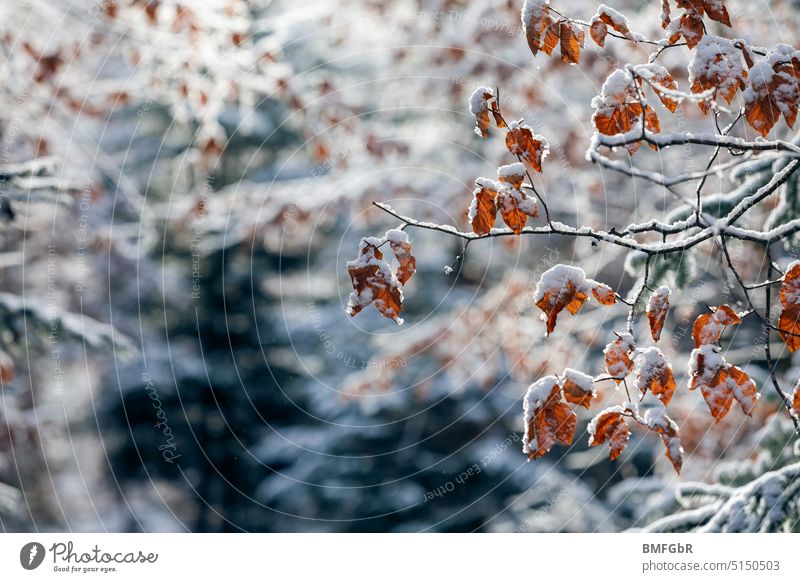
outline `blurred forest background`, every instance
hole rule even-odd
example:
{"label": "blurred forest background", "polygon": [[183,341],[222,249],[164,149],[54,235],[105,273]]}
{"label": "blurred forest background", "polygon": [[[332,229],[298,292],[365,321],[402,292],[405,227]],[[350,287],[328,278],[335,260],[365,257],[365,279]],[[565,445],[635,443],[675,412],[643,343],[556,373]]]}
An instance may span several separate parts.
{"label": "blurred forest background", "polygon": [[[353,320],[344,311],[351,288],[344,262],[355,257],[359,239],[399,225],[370,203],[387,202],[406,214],[468,229],[466,213],[475,176],[493,175],[504,145],[475,137],[467,99],[478,85],[499,86],[505,117],[524,119],[551,142],[549,169],[539,177],[555,219],[605,228],[668,215],[672,200],[663,188],[599,169],[583,157],[591,136],[591,102],[608,74],[639,49],[621,41],[586,48],[580,67],[530,56],[520,25],[521,0],[204,0],[4,1],[0,5],[0,137],[0,319],[0,526],[6,531],[622,531],[686,509],[690,492],[746,484],[765,472],[799,460],[791,424],[766,390],[751,420],[735,410],[715,429],[699,394],[686,392],[685,359],[673,363],[680,384],[675,398],[686,455],[683,473],[675,476],[657,440],[635,437],[618,462],[588,445],[582,416],[575,443],[531,464],[521,451],[522,395],[532,380],[567,367],[599,372],[607,332],[624,321],[625,313],[587,309],[581,318],[565,319],[548,342],[530,298],[541,273],[556,263],[575,264],[624,293],[634,284],[621,249],[564,238],[498,239],[471,246],[461,262],[458,240],[415,230],[413,241],[419,267],[405,301],[405,325],[398,326],[370,309]],[[719,304],[726,287],[717,256],[700,248],[664,269],[663,276],[686,291],[675,301],[663,342],[676,354],[687,352],[691,322],[704,303]],[[800,3],[792,0],[729,1],[734,34],[760,45],[798,44]],[[615,0],[636,30],[658,38],[660,1]],[[753,351],[754,330],[742,325],[730,347],[760,386],[767,371]],[[655,165],[702,165],[691,148],[640,154]],[[686,106],[678,121],[682,128],[710,131],[713,120]],[[686,88],[686,51],[665,53],[663,63]],[[800,362],[781,352],[781,374],[792,385]],[[584,0],[562,4],[587,19],[600,3]],[[710,178],[707,191],[730,189],[730,175]]]}

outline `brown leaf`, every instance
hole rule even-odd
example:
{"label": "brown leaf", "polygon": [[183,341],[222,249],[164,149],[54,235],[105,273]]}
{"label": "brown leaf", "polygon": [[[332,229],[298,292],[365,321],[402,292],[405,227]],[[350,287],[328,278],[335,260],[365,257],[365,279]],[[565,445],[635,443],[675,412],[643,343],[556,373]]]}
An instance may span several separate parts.
{"label": "brown leaf", "polygon": [[671,419],[666,414],[663,408],[657,407],[648,410],[645,414],[645,421],[650,430],[659,434],[666,451],[666,455],[676,472],[680,473],[682,466],[684,449],[681,444],[678,432],[678,425]]}
{"label": "brown leaf", "polygon": [[528,45],[533,55],[536,56],[541,47],[542,38],[545,33],[553,22],[549,12],[549,8],[546,4],[534,2],[525,2],[523,6],[521,18],[523,27]]}
{"label": "brown leaf", "polygon": [[616,297],[614,291],[607,285],[600,283],[596,283],[592,289],[592,293],[599,303],[606,305],[614,305],[616,302]]}
{"label": "brown leaf", "polygon": [[621,35],[632,40],[633,38],[624,17],[620,14],[604,5],[600,5],[597,12],[593,17],[590,26],[590,34],[594,41],[600,46],[604,46],[605,39],[608,33],[608,27],[610,27]]}
{"label": "brown leaf", "polygon": [[[742,61],[742,52],[737,49],[736,43],[731,40],[707,34],[699,43],[699,47],[689,65],[689,82],[691,91],[696,94],[703,93],[713,89],[713,99],[722,98],[729,105],[739,89],[744,89],[748,73]],[[712,110],[707,100],[700,100],[697,104],[705,114]]]}
{"label": "brown leaf", "polygon": [[584,45],[584,34],[582,30],[572,23],[566,22],[562,22],[560,26],[560,48],[563,62],[578,64],[580,56],[580,50]]}
{"label": "brown leaf", "polygon": [[[595,127],[602,135],[614,135],[631,131],[642,120],[643,106],[638,100],[637,87],[629,73],[622,69],[617,69],[605,81],[600,95],[591,102],[595,110],[592,120]],[[645,124],[650,128],[658,129],[658,118],[650,114],[645,119]]]}
{"label": "brown leaf", "polygon": [[784,276],[779,293],[780,302],[783,308],[778,323],[779,335],[792,353],[800,347],[800,261],[794,261],[789,266]]}
{"label": "brown leaf", "polygon": [[604,47],[605,39],[608,33],[608,25],[601,20],[597,19],[593,19],[589,30],[591,38],[595,41],[595,43],[602,47]]}
{"label": "brown leaf", "polygon": [[737,367],[727,363],[721,355],[719,347],[707,344],[692,351],[689,368],[689,372],[691,377],[689,389],[694,390],[699,387],[714,419],[718,422],[726,416],[734,400],[738,401],[744,413],[750,415],[755,404],[759,397],[755,383],[751,380],[747,374]]}
{"label": "brown leaf", "polygon": [[575,370],[568,368],[563,372],[563,394],[566,401],[573,404],[589,409],[592,399],[596,398],[597,394],[594,388],[592,377]]}
{"label": "brown leaf", "polygon": [[12,382],[15,377],[15,365],[13,359],[4,351],[0,349],[0,383],[5,384]]}
{"label": "brown leaf", "polygon": [[[504,222],[515,234],[519,235],[525,226],[527,221],[528,215],[520,209],[517,199],[509,190],[502,190],[498,193],[497,204]],[[517,190],[513,190],[514,193],[523,194]]]}
{"label": "brown leaf", "polygon": [[654,92],[659,98],[662,103],[670,112],[674,113],[680,105],[679,101],[671,96],[659,87],[670,90],[678,90],[677,83],[667,69],[663,67],[651,65],[653,73],[649,79]]}
{"label": "brown leaf", "polygon": [[614,341],[608,344],[604,350],[607,373],[614,379],[614,381],[618,384],[629,374],[633,366],[630,355],[636,347],[632,336],[626,333],[621,335]]}
{"label": "brown leaf", "polygon": [[476,125],[475,132],[483,138],[487,138],[489,134],[488,129],[490,125],[489,111],[491,102],[496,102],[494,91],[488,87],[480,87],[472,93],[469,101],[470,113],[476,118]]}
{"label": "brown leaf", "polygon": [[381,314],[388,318],[395,320],[399,325],[403,320],[399,318],[403,297],[401,286],[386,262],[382,260],[383,256],[376,243],[380,244],[380,239],[373,241],[369,239],[362,239],[360,256],[356,260],[347,262],[347,268],[354,290],[351,294],[347,308],[347,313],[354,316],[367,306],[373,303]]}
{"label": "brown leaf", "polygon": [[778,324],[779,330],[779,335],[792,353],[800,347],[800,305],[795,305],[783,310],[780,315]]}
{"label": "brown leaf", "polygon": [[795,413],[800,415],[800,383],[795,389],[792,402],[792,407]]}
{"label": "brown leaf", "polygon": [[479,178],[476,182],[477,187],[473,193],[474,196],[469,216],[473,232],[480,235],[488,234],[494,226],[496,218],[497,212],[496,198],[498,193],[493,181],[483,178]]}
{"label": "brown leaf", "polygon": [[663,29],[667,29],[671,21],[671,11],[670,7],[669,0],[661,0],[661,6],[662,6],[660,15],[661,19],[661,25]]}
{"label": "brown leaf", "polygon": [[586,279],[585,274],[581,268],[564,265],[556,265],[543,274],[534,293],[534,301],[537,307],[542,310],[547,323],[547,335],[554,331],[558,314],[565,309],[574,315],[588,298],[588,294],[592,285],[597,282]]}
{"label": "brown leaf", "polygon": [[541,136],[534,134],[531,127],[516,123],[512,123],[506,135],[506,145],[510,153],[521,158],[524,163],[532,169],[538,172],[542,173],[542,160],[549,154],[549,147],[546,140]]}
{"label": "brown leaf", "polygon": [[703,6],[707,15],[712,19],[725,25],[731,28],[731,23],[730,18],[724,3],[722,0],[703,0]]}
{"label": "brown leaf", "polygon": [[553,22],[547,29],[544,40],[541,46],[541,50],[549,56],[551,56],[555,48],[559,44],[560,38],[560,24],[557,22]]}
{"label": "brown leaf", "polygon": [[548,335],[554,331],[558,314],[566,307],[571,314],[576,313],[587,299],[587,295],[583,292],[578,290],[573,282],[569,281],[555,293],[551,292],[546,293],[536,304],[547,316],[547,331]]}
{"label": "brown leaf", "polygon": [[666,287],[662,286],[655,291],[651,296],[646,309],[652,337],[655,342],[660,340],[661,335],[666,316],[669,309],[669,300],[670,290]]}
{"label": "brown leaf", "polygon": [[622,407],[616,406],[605,410],[593,418],[589,426],[590,439],[589,446],[597,446],[608,442],[610,446],[610,461],[617,459],[626,446],[630,436],[630,430],[624,417]]}
{"label": "brown leaf", "polygon": [[396,277],[400,284],[404,285],[416,271],[416,259],[412,254],[411,245],[407,235],[403,230],[397,229],[387,232],[387,238],[392,249],[399,264]]}
{"label": "brown leaf", "polygon": [[696,320],[693,326],[692,333],[692,337],[695,341],[696,347],[706,344],[710,344],[718,342],[726,325],[737,325],[741,323],[741,318],[728,305],[723,305],[712,309],[712,312],[700,315]]}
{"label": "brown leaf", "polygon": [[528,459],[538,459],[548,452],[558,441],[567,446],[572,443],[577,422],[577,417],[562,400],[561,389],[556,378],[552,376],[546,376],[530,386],[524,400],[524,409],[526,430],[523,439],[523,449],[528,455]]}
{"label": "brown leaf", "polygon": [[643,397],[648,390],[666,406],[671,400],[676,387],[673,371],[671,366],[666,360],[661,350],[655,347],[649,347],[638,355],[636,359],[637,365],[637,377],[635,383],[635,387]]}

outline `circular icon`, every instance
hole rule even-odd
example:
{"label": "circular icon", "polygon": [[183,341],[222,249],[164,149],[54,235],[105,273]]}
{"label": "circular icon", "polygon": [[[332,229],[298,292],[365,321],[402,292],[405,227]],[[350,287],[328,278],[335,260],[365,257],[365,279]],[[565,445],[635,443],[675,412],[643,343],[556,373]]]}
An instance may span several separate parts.
{"label": "circular icon", "polygon": [[20,552],[20,562],[23,568],[27,570],[33,570],[40,566],[45,557],[45,549],[43,545],[37,542],[29,542],[23,546]]}

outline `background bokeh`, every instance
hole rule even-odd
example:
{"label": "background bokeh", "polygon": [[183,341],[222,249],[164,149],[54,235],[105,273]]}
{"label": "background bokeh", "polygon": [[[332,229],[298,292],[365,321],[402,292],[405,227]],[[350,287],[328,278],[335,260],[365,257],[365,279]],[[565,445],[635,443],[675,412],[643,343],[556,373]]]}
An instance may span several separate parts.
{"label": "background bokeh", "polygon": [[[675,475],[657,438],[636,434],[620,460],[609,463],[606,451],[587,447],[586,416],[580,418],[575,444],[530,464],[521,450],[523,394],[535,378],[571,367],[598,375],[610,333],[623,328],[627,310],[585,307],[578,318],[563,317],[549,339],[530,297],[541,274],[556,263],[574,264],[625,294],[635,283],[635,261],[619,248],[559,237],[492,239],[471,245],[461,261],[462,242],[435,232],[409,230],[419,270],[406,288],[405,325],[398,326],[371,308],[351,319],[344,310],[351,289],[344,264],[356,256],[360,237],[383,233],[399,223],[370,203],[385,201],[404,214],[465,229],[474,179],[510,162],[501,139],[478,139],[466,100],[477,86],[499,87],[505,117],[524,120],[549,140],[551,152],[537,183],[557,221],[606,228],[669,215],[676,201],[664,188],[600,169],[584,159],[593,131],[591,101],[610,72],[627,62],[646,62],[647,50],[610,39],[603,50],[588,41],[579,67],[529,52],[520,28],[521,0],[250,0],[61,0],[0,2],[0,128],[3,175],[0,218],[0,341],[17,374],[3,379],[0,397],[0,525],[3,531],[616,531],[643,526],[688,507],[675,496],[679,482],[722,483],[732,487],[797,460],[796,436],[767,390],[750,420],[737,409],[715,427],[699,394],[687,393],[685,373],[691,323],[705,305],[732,301],[715,249],[700,247],[663,268],[662,279],[677,289],[662,345],[680,381],[674,405],[687,455],[682,475]],[[797,43],[800,22],[798,1],[728,1],[734,33],[755,44]],[[754,349],[757,325],[744,325],[730,336],[727,355],[761,384],[767,370]],[[707,158],[691,147],[636,154],[639,166],[659,169],[702,168]],[[616,0],[635,30],[659,38],[660,1]],[[687,103],[669,122],[675,130],[713,131],[712,120]],[[662,62],[686,88],[686,49],[665,52]],[[790,386],[796,381],[796,359],[779,349],[780,373]],[[597,1],[560,2],[577,17],[591,18]],[[729,191],[731,176],[709,178],[706,193]],[[755,281],[763,265],[743,263],[742,271]],[[616,403],[620,395],[605,385],[600,399]]]}

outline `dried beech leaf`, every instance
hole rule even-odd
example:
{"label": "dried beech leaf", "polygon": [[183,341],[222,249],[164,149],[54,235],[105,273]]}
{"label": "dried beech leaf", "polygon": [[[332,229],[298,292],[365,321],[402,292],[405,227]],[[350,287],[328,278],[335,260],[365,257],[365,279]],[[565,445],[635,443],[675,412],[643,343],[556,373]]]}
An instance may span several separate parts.
{"label": "dried beech leaf", "polygon": [[546,319],[548,336],[555,329],[557,316],[564,309],[574,315],[588,298],[591,291],[598,283],[587,277],[582,269],[565,265],[555,265],[543,274],[534,293],[534,302],[543,312],[542,319]]}
{"label": "dried beech leaf", "polygon": [[626,446],[630,437],[630,430],[623,414],[624,410],[621,406],[615,406],[601,412],[592,419],[588,428],[590,435],[589,446],[597,446],[608,442],[610,446],[610,460],[614,460],[618,458]]}
{"label": "dried beech leaf", "polygon": [[577,422],[576,415],[562,399],[561,387],[558,383],[558,379],[553,376],[546,376],[533,384],[529,387],[523,403],[525,427],[525,433],[523,437],[523,451],[527,453],[529,460],[539,458],[548,452],[557,443],[568,445],[572,443]]}
{"label": "dried beech leaf", "polygon": [[403,298],[402,287],[388,264],[382,260],[382,254],[377,246],[383,243],[383,239],[362,239],[359,257],[355,260],[347,262],[347,268],[354,290],[350,296],[346,312],[353,317],[367,306],[373,303],[381,314],[401,324],[402,320],[399,316]]}
{"label": "dried beech leaf", "polygon": [[562,59],[566,63],[578,64],[580,57],[580,50],[584,45],[584,33],[578,26],[568,22],[562,22],[560,26],[560,47]]}
{"label": "dried beech leaf", "polygon": [[476,179],[477,188],[473,192],[473,200],[468,217],[474,233],[481,235],[488,234],[494,226],[497,213],[497,209],[496,200],[499,188],[494,181],[483,178]]}
{"label": "dried beech leaf", "polygon": [[385,236],[399,264],[396,277],[400,284],[404,285],[416,271],[416,260],[412,253],[411,245],[407,233],[399,229],[394,229],[387,232]]}
{"label": "dried beech leaf", "polygon": [[566,368],[563,373],[563,394],[566,401],[573,404],[589,408],[593,399],[597,396],[592,377],[570,368]]}
{"label": "dried beech leaf", "polygon": [[666,455],[676,472],[680,473],[682,467],[684,450],[681,444],[678,432],[679,430],[678,425],[671,419],[666,414],[664,407],[655,407],[646,411],[644,419],[647,425],[650,430],[659,434],[666,451]]}
{"label": "dried beech leaf", "polygon": [[706,344],[710,344],[718,342],[723,331],[726,325],[736,325],[741,323],[741,319],[728,305],[723,305],[716,308],[710,313],[703,314],[698,317],[693,325],[692,334],[696,347]]}
{"label": "dried beech leaf", "polygon": [[670,289],[663,285],[654,291],[649,300],[646,310],[652,337],[655,342],[659,341],[669,307],[669,301]]}
{"label": "dried beech leaf", "polygon": [[542,161],[549,153],[549,147],[545,138],[539,135],[535,135],[531,127],[514,122],[512,122],[506,135],[506,145],[510,153],[518,157],[529,167],[537,172],[542,172]]}
{"label": "dried beech leaf", "polygon": [[607,285],[600,283],[596,283],[592,288],[592,293],[599,303],[607,306],[616,304],[616,297],[614,291]]}
{"label": "dried beech leaf", "polygon": [[527,42],[532,53],[535,57],[541,47],[542,38],[550,26],[553,22],[547,4],[539,0],[525,0],[521,13],[521,19]]}
{"label": "dried beech leaf", "polygon": [[489,111],[491,103],[496,101],[494,90],[488,87],[480,87],[472,93],[469,102],[470,113],[476,118],[476,125],[475,132],[483,138],[487,138],[489,134],[488,129],[490,125]]}
{"label": "dried beech leaf", "polygon": [[666,406],[670,403],[676,387],[673,371],[671,366],[667,361],[662,351],[655,347],[650,347],[636,356],[637,375],[634,386],[643,397],[648,390]]}
{"label": "dried beech leaf", "polygon": [[635,348],[634,338],[628,333],[619,335],[618,339],[608,344],[604,350],[605,359],[607,372],[614,380],[618,384],[629,374],[633,366],[630,355]]}

